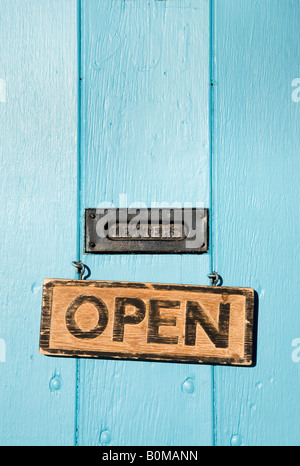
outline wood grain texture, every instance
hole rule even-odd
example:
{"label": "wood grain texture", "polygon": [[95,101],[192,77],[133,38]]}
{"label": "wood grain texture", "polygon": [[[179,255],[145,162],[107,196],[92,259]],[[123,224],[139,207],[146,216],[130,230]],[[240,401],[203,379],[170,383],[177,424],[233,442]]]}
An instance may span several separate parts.
{"label": "wood grain texture", "polygon": [[224,284],[251,286],[257,290],[259,302],[257,366],[250,370],[233,369],[229,371],[219,368],[215,369],[215,405],[217,445],[239,444],[248,445],[299,445],[299,366],[292,359],[292,341],[300,335],[299,318],[299,287],[291,279],[291,271],[299,270],[299,201],[299,106],[292,99],[292,82],[299,73],[299,1],[287,1],[217,0],[215,14],[216,47],[215,126],[214,152],[216,169],[213,180],[215,204],[214,240],[216,268],[224,279]]}
{"label": "wood grain texture", "polygon": [[[81,219],[85,208],[101,207],[105,201],[116,207],[129,207],[134,203],[149,208],[153,202],[174,203],[183,208],[183,203],[190,203],[190,207],[210,207],[210,192],[209,99],[210,93],[209,4],[206,0],[138,1],[87,0],[82,2],[82,81],[81,176],[82,180]],[[79,364],[78,427],[77,444],[82,445],[101,445],[101,430],[110,430],[112,445],[199,445],[212,443],[212,370],[208,366],[172,365],[167,367],[158,363],[125,362],[81,360]],[[83,255],[83,261],[92,271],[91,279],[166,283],[209,284],[206,274],[210,272],[209,257],[137,255],[93,256]],[[187,378],[191,378],[195,387],[194,395],[188,396],[182,391],[182,385]]]}
{"label": "wood grain texture", "polygon": [[0,364],[0,404],[1,408],[0,445],[72,445],[74,437],[75,377],[75,362],[42,357],[38,352],[38,339],[43,280],[49,273],[67,277],[73,274],[71,262],[76,254],[77,203],[76,198],[77,152],[77,103],[76,99],[77,79],[77,6],[74,0],[46,0],[40,1],[2,0],[0,6],[1,77],[6,83],[6,101],[0,103],[1,125],[0,151],[1,163],[1,182],[0,186],[1,208],[1,254],[2,272],[0,278],[1,293],[0,336],[5,343],[6,353]]}
{"label": "wood grain texture", "polygon": [[40,343],[41,354],[82,357],[149,360],[153,361],[239,365],[252,365],[252,354],[254,305],[254,291],[246,288],[205,287],[182,285],[93,281],[71,280],[45,280],[44,285]]}

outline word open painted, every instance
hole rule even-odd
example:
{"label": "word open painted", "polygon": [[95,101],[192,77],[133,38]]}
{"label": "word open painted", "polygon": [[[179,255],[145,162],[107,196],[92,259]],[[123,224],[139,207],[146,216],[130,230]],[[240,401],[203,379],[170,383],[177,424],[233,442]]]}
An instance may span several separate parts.
{"label": "word open painted", "polygon": [[246,288],[204,287],[199,286],[72,280],[45,280],[44,285],[40,343],[40,353],[52,355],[168,361],[242,365],[252,365],[254,290]]}

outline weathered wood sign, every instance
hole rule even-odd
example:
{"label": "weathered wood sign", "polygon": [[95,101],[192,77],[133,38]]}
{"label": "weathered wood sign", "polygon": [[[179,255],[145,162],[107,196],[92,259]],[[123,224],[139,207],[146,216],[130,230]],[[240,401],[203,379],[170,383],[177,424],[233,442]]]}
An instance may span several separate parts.
{"label": "weathered wood sign", "polygon": [[252,365],[252,356],[254,298],[254,290],[247,288],[205,287],[199,286],[73,280],[45,280],[44,284],[40,342],[40,352],[45,355],[130,359],[240,365]]}

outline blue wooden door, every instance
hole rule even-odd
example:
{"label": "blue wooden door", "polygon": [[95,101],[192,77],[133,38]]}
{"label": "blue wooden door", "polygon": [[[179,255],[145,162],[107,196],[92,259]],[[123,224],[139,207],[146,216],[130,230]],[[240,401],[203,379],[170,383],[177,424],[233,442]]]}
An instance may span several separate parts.
{"label": "blue wooden door", "polygon": [[[299,401],[300,335],[297,275],[299,271],[299,135],[300,82],[299,73],[299,31],[300,9],[298,0],[142,0],[1,0],[0,11],[1,215],[0,399],[0,445],[149,445],[153,446],[244,445],[299,445]],[[253,286],[259,298],[256,367],[238,368],[145,362],[50,358],[38,354],[42,283],[44,278],[77,278],[71,261],[81,259],[91,270],[91,279],[209,285],[207,274],[216,268],[227,286]],[[110,206],[196,206],[210,208],[210,247],[208,255],[84,255],[84,208]]]}

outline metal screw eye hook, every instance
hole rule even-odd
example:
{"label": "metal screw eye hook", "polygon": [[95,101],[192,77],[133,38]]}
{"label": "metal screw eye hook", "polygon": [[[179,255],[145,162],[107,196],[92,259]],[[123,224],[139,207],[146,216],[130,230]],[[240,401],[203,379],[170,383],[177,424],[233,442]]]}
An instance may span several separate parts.
{"label": "metal screw eye hook", "polygon": [[85,271],[85,267],[83,263],[80,260],[79,262],[73,261],[73,264],[76,269],[76,273],[79,274],[80,274],[79,280],[83,280],[83,276]]}
{"label": "metal screw eye hook", "polygon": [[208,275],[209,280],[210,279],[212,286],[217,286],[219,282],[220,278],[218,274],[219,273],[213,272],[212,273]]}

